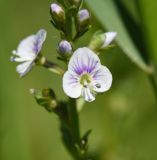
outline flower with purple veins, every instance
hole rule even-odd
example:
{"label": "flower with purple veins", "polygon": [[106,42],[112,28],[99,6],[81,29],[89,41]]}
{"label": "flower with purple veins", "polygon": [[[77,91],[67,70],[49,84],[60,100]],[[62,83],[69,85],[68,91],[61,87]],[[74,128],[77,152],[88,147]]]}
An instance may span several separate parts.
{"label": "flower with purple veins", "polygon": [[78,98],[81,96],[85,99],[83,100],[90,102],[95,100],[95,97],[96,93],[101,93],[106,91],[110,89],[112,82],[112,75],[108,68],[102,65],[99,58],[93,51],[86,47],[84,47],[76,50],[72,56],[69,62],[68,69],[65,73],[63,77],[63,89],[64,91],[69,97],[74,98]]}
{"label": "flower with purple veins", "polygon": [[32,68],[35,63],[35,61],[39,54],[41,50],[43,42],[45,41],[47,32],[43,29],[42,29],[38,31],[36,35],[32,35],[28,37],[21,41],[19,45],[18,46],[17,51],[14,50],[10,60],[16,62],[20,62],[23,64],[20,64],[16,67],[16,71],[20,74],[20,77],[22,77],[28,73]]}

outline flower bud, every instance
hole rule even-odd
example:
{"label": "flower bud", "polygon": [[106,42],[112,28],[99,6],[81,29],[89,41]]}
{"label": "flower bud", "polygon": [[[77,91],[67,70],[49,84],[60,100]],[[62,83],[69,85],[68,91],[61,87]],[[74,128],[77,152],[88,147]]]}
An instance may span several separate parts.
{"label": "flower bud", "polygon": [[77,15],[76,24],[77,36],[80,37],[81,36],[85,33],[90,29],[90,13],[87,11],[89,10],[83,9],[79,11]]}
{"label": "flower bud", "polygon": [[116,38],[117,32],[108,32],[104,33],[105,38],[104,43],[102,47],[104,48],[110,45],[115,38]]}
{"label": "flower bud", "polygon": [[104,33],[96,33],[93,37],[89,44],[89,48],[95,51],[97,51],[101,49],[105,49],[110,46],[110,45],[115,38],[117,34],[116,32],[108,32]]}
{"label": "flower bud", "polygon": [[87,9],[83,9],[79,11],[77,17],[78,24],[81,26],[85,26],[89,25],[90,15],[90,14]]}
{"label": "flower bud", "polygon": [[65,13],[62,7],[55,3],[53,3],[53,5],[52,3],[50,7],[50,11],[53,21],[53,22],[56,28],[57,27],[59,29],[60,29],[64,26],[65,20]]}
{"label": "flower bud", "polygon": [[71,55],[72,53],[72,48],[71,44],[67,41],[66,40],[62,40],[59,44],[58,48],[58,52],[61,56],[66,57]]}
{"label": "flower bud", "polygon": [[55,110],[54,109],[57,107],[57,103],[55,94],[53,90],[49,88],[48,89],[38,90],[34,89],[30,89],[30,93],[33,94],[38,104],[44,107],[47,111],[51,112]]}
{"label": "flower bud", "polygon": [[99,34],[95,33],[97,34],[93,36],[88,46],[90,49],[96,52],[103,46],[105,39],[105,38],[104,34]]}

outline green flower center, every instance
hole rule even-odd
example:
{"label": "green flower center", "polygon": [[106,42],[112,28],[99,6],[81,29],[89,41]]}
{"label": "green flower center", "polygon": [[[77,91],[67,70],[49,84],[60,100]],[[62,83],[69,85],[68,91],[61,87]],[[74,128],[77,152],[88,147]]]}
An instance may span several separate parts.
{"label": "green flower center", "polygon": [[91,83],[92,80],[90,75],[88,74],[83,74],[80,79],[80,83],[85,87],[87,87],[88,84]]}

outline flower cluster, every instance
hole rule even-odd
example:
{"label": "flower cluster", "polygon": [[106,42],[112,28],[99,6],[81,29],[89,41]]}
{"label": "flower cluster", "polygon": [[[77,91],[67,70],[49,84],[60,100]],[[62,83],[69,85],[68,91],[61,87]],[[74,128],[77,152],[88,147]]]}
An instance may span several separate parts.
{"label": "flower cluster", "polygon": [[[74,159],[89,159],[86,154],[88,146],[88,137],[91,131],[90,129],[81,137],[79,129],[78,111],[84,103],[84,101],[91,102],[95,100],[97,94],[105,92],[109,90],[112,84],[112,75],[110,71],[106,66],[101,64],[101,62],[99,58],[99,54],[104,50],[104,51],[112,46],[111,42],[115,39],[117,32],[96,32],[92,37],[88,45],[76,48],[75,43],[81,37],[91,28],[90,18],[91,16],[90,12],[86,9],[82,7],[83,0],[57,0],[57,3],[53,3],[50,5],[51,23],[60,33],[61,39],[58,43],[58,45],[56,48],[57,55],[57,59],[64,63],[66,66],[65,70],[57,64],[49,60],[43,55],[42,51],[42,47],[47,35],[47,30],[41,29],[35,34],[29,36],[22,40],[18,46],[16,51],[13,51],[10,60],[14,62],[20,62],[21,64],[17,65],[16,70],[19,74],[21,78],[22,77],[29,73],[34,66],[41,66],[51,71],[60,75],[62,79],[62,85],[64,93],[69,97],[67,101],[65,101],[58,99],[54,91],[50,88],[40,90],[32,89],[30,91],[34,96],[37,103],[41,106],[45,108],[48,112],[52,112],[56,114],[59,118],[61,126],[62,139],[66,147],[70,152]],[[79,102],[83,102],[82,104]]]}
{"label": "flower cluster", "polygon": [[[52,24],[59,30],[60,30],[63,35],[63,37],[58,46],[57,51],[62,60],[68,62],[68,69],[63,75],[63,89],[66,95],[72,98],[78,98],[82,96],[84,100],[90,102],[94,100],[97,93],[101,93],[107,91],[111,87],[112,81],[112,74],[106,66],[101,65],[101,63],[97,53],[98,50],[95,50],[95,48],[102,49],[107,48],[116,37],[116,32],[112,32],[102,33],[97,36],[90,42],[89,46],[83,47],[73,50],[72,44],[72,40],[74,40],[82,36],[90,25],[90,15],[88,9],[79,9],[80,3],[74,2],[76,3],[70,3],[74,1],[70,1],[68,5],[75,5],[76,9],[75,15],[76,21],[76,32],[75,37],[71,36],[70,41],[68,35],[66,38],[67,31],[66,27],[66,22],[67,18],[63,7],[56,3],[51,4],[50,9],[51,14],[52,18]],[[18,73],[19,73],[21,77],[26,75],[32,68],[36,64],[37,64],[43,60],[43,56],[41,56],[41,52],[42,46],[46,38],[47,33],[43,28],[34,35],[28,37],[21,41],[17,49],[17,51],[13,51],[13,55],[10,60],[16,62],[21,62],[16,69]],[[53,70],[57,69],[53,65],[49,67]],[[98,36],[99,38],[100,44],[96,43],[98,40]],[[43,65],[46,61],[40,65],[47,66]]]}

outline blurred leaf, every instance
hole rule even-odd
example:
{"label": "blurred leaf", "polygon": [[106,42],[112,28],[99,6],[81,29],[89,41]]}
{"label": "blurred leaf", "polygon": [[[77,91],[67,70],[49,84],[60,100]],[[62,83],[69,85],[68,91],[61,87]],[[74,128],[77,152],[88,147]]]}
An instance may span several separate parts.
{"label": "blurred leaf", "polygon": [[141,13],[142,24],[143,32],[144,33],[146,42],[149,48],[149,53],[156,63],[157,63],[157,43],[156,39],[157,31],[157,23],[156,19],[157,9],[157,1],[151,0],[153,1],[141,0],[137,3],[139,3],[139,9]]}
{"label": "blurred leaf", "polygon": [[107,30],[111,31],[115,31],[118,33],[117,40],[118,45],[119,45],[127,56],[136,64],[142,69],[146,72],[150,72],[151,70],[149,66],[145,63],[139,52],[135,46],[128,33],[120,17],[114,2],[112,1],[114,0],[98,0],[100,1],[92,0],[88,0],[87,3],[89,6],[93,11],[100,22]]}
{"label": "blurred leaf", "polygon": [[139,15],[136,5],[136,0],[132,0],[126,1],[127,0],[123,0],[119,1],[116,2],[120,2],[123,3],[123,4],[126,8],[128,12],[133,16],[131,17],[135,20],[134,21],[138,23],[140,18]]}

